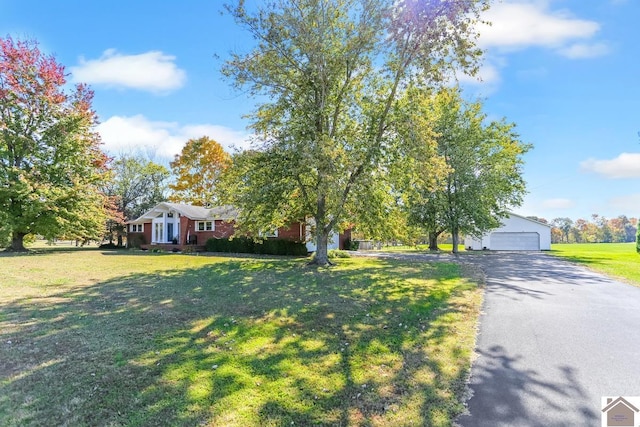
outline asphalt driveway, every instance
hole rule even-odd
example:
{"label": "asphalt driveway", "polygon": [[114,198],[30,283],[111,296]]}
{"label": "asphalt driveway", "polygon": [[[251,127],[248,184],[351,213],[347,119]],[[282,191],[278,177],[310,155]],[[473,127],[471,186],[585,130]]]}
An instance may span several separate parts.
{"label": "asphalt driveway", "polygon": [[[406,254],[377,252],[360,255],[416,260],[458,261],[479,266],[486,276],[486,289],[470,383],[469,411],[457,420],[464,427],[520,427],[601,426],[601,396],[640,396],[640,289],[547,254],[537,252],[465,254],[455,258],[445,254]],[[640,420],[639,412],[636,416],[636,426]]]}
{"label": "asphalt driveway", "polygon": [[640,288],[621,283],[602,275],[542,253],[497,253],[464,258],[482,267],[486,275],[486,292],[477,345],[477,359],[473,362],[470,386],[469,414],[460,417],[459,422],[463,427],[534,426],[601,426],[601,396],[640,396]]}

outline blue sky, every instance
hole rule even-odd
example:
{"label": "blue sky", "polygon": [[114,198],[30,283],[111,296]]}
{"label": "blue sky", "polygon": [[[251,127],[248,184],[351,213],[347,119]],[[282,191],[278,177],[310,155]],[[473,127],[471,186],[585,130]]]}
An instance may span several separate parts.
{"label": "blue sky", "polygon": [[[487,50],[480,81],[462,78],[467,96],[482,98],[490,118],[502,118],[515,123],[522,140],[535,146],[526,156],[524,174],[529,190],[523,205],[513,212],[552,219],[558,217],[589,218],[593,212],[610,218],[620,215],[640,217],[640,24],[640,3],[636,0],[507,0],[496,2],[484,18],[494,25],[481,27],[480,45]],[[93,2],[76,0],[45,1],[29,0],[0,0],[0,36],[37,39],[45,52],[54,54],[70,73],[70,81],[88,82],[95,91],[94,106],[102,123],[98,126],[106,148],[112,155],[135,149],[155,156],[156,161],[167,162],[189,138],[209,135],[230,149],[247,147],[244,114],[251,112],[255,101],[233,90],[220,74],[220,66],[230,51],[246,51],[253,41],[236,27],[229,16],[221,14],[222,1],[191,0],[180,2],[166,0]]]}

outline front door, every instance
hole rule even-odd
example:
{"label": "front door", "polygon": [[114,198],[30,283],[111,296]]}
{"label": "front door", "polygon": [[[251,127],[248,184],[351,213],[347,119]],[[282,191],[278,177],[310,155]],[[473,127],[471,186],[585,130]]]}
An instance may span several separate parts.
{"label": "front door", "polygon": [[163,243],[164,241],[163,228],[163,222],[154,220],[153,225],[153,243]]}

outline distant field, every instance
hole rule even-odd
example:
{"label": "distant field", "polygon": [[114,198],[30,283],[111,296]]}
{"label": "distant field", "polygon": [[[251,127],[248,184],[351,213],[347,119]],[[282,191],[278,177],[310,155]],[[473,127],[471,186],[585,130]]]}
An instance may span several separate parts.
{"label": "distant field", "polygon": [[482,294],[476,283],[461,276],[460,266],[452,263],[418,263],[360,258],[338,259],[339,266],[327,269],[308,268],[306,258],[243,258],[163,254],[76,248],[67,242],[52,248],[46,246],[31,254],[0,253],[0,426],[161,426],[407,426],[450,426],[464,408],[461,402],[471,361]]}
{"label": "distant field", "polygon": [[640,286],[640,255],[636,251],[635,243],[594,243],[590,244],[556,244],[552,245],[551,254],[564,258],[570,261],[579,263],[593,269],[625,280],[637,286]]}

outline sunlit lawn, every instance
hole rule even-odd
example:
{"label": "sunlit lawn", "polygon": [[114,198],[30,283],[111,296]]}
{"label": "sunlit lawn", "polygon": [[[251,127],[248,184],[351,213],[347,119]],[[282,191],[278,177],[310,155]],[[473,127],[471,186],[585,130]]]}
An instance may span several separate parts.
{"label": "sunlit lawn", "polygon": [[552,254],[587,266],[595,270],[624,279],[640,287],[640,256],[636,251],[635,243],[591,243],[589,244],[556,244],[552,245]]}
{"label": "sunlit lawn", "polygon": [[356,258],[340,259],[337,268],[318,270],[306,266],[306,259],[236,258],[98,251],[94,250],[47,251],[28,255],[0,254],[0,426],[64,425],[75,426],[161,425],[262,426],[304,425],[447,426],[462,409],[460,402],[469,368],[481,295],[475,284],[461,277],[456,264],[426,264]]}

